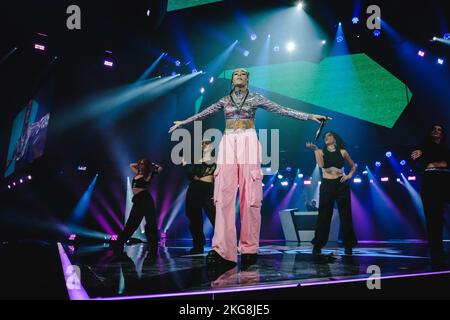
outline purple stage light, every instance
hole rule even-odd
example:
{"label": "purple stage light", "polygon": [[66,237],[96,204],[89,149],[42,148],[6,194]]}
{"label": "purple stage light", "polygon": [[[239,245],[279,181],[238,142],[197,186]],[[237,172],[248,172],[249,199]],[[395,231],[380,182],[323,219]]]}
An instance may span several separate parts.
{"label": "purple stage light", "polygon": [[304,183],[304,185],[311,185],[312,183],[312,181],[310,180],[305,180]]}
{"label": "purple stage light", "polygon": [[373,184],[374,182],[374,180],[372,179],[370,179],[370,183]]}
{"label": "purple stage light", "polygon": [[27,177],[28,180],[31,180],[32,178],[31,174],[30,176],[29,174]]}
{"label": "purple stage light", "polygon": [[289,185],[288,181],[283,181],[282,180],[281,185],[285,187]]}
{"label": "purple stage light", "polygon": [[104,60],[104,66],[111,67],[113,67],[114,63],[113,62],[108,60]]}
{"label": "purple stage light", "polygon": [[111,235],[110,238],[111,241],[117,241],[118,237],[118,235]]}
{"label": "purple stage light", "polygon": [[11,189],[11,185],[8,185],[8,189]]}
{"label": "purple stage light", "polygon": [[381,180],[381,182],[388,182],[389,180],[389,178],[387,177],[382,177]]}
{"label": "purple stage light", "polygon": [[76,238],[76,234],[70,234],[68,240],[70,241],[74,241]]}
{"label": "purple stage light", "polygon": [[362,182],[361,178],[354,178],[353,181],[355,183],[361,183]]}
{"label": "purple stage light", "polygon": [[16,184],[17,183],[13,182],[13,186],[16,186]]}
{"label": "purple stage light", "polygon": [[407,180],[410,181],[415,181],[416,180],[416,176],[408,176]]}
{"label": "purple stage light", "polygon": [[44,45],[39,44],[35,44],[34,47],[36,49],[41,51],[45,51],[45,49],[46,49]]}
{"label": "purple stage light", "polygon": [[421,50],[419,50],[417,54],[419,55],[417,56],[424,57],[425,56],[425,52]]}

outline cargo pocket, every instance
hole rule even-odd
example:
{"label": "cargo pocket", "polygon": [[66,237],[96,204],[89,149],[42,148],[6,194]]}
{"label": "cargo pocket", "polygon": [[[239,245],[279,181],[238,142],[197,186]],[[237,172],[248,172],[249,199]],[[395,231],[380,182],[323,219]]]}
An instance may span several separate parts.
{"label": "cargo pocket", "polygon": [[263,175],[261,169],[257,169],[250,172],[251,176],[251,181],[247,184],[248,186],[249,204],[251,207],[255,207],[260,208],[262,205],[262,198],[263,194],[262,189],[262,181]]}
{"label": "cargo pocket", "polygon": [[218,197],[220,189],[220,185],[221,181],[220,174],[221,168],[219,167],[218,166],[214,172],[214,193],[213,198],[214,204],[215,206],[218,200]]}

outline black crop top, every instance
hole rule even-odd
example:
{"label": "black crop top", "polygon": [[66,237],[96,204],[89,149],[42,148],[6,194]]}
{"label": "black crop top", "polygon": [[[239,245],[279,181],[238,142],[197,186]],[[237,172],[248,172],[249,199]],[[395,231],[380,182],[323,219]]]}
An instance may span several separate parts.
{"label": "black crop top", "polygon": [[418,147],[422,152],[422,160],[426,165],[430,163],[437,162],[446,161],[448,166],[450,159],[450,149],[446,145],[442,144],[437,144],[429,140],[424,142]]}
{"label": "black crop top", "polygon": [[189,179],[193,179],[195,175],[196,177],[201,178],[206,176],[213,175],[215,170],[216,170],[216,165],[215,163],[209,164],[203,162],[199,164],[189,164],[185,166],[185,168],[187,172]]}
{"label": "black crop top", "polygon": [[323,155],[324,160],[324,164],[323,168],[329,168],[331,167],[340,168],[344,167],[344,159],[341,153],[341,149],[337,149],[333,152],[329,152],[327,148],[322,149],[324,156]]}
{"label": "black crop top", "polygon": [[[152,164],[151,170],[148,176],[146,177],[141,177],[137,179],[134,177],[132,181],[132,188],[137,188],[144,189],[148,188],[151,183],[153,176],[158,172],[158,168],[156,165]],[[147,177],[147,181],[146,179]]]}
{"label": "black crop top", "polygon": [[137,188],[144,189],[148,188],[151,182],[151,177],[148,181],[143,177],[141,177],[137,179],[135,178],[133,178],[132,183],[132,188]]}

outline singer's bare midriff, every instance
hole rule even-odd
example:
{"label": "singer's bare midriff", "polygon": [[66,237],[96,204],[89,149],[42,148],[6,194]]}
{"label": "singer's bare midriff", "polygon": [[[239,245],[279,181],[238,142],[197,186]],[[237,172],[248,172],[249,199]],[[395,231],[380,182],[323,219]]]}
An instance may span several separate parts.
{"label": "singer's bare midriff", "polygon": [[231,119],[227,119],[226,122],[226,129],[236,130],[239,129],[250,129],[255,127],[254,124],[254,120],[252,119],[235,119],[237,120]]}

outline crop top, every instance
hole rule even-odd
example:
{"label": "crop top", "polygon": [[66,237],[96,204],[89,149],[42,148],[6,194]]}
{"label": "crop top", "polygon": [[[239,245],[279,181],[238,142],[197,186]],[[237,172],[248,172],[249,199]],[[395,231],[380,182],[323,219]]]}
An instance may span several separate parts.
{"label": "crop top", "polygon": [[324,159],[324,164],[323,168],[329,168],[331,167],[340,168],[344,167],[344,159],[341,153],[341,149],[337,149],[333,152],[328,151],[326,147],[322,150],[324,155],[323,157]]}
{"label": "crop top", "polygon": [[216,163],[208,164],[205,162],[201,162],[203,163],[195,164],[187,164],[185,167],[187,174],[190,179],[193,179],[196,175],[196,177],[201,178],[207,176],[213,175],[215,170],[216,170]]}
{"label": "crop top", "polygon": [[244,92],[233,91],[230,95],[224,97],[201,112],[194,115],[184,121],[183,120],[183,125],[197,120],[201,120],[217,112],[223,108],[226,120],[254,120],[255,114],[258,107],[260,107],[271,112],[301,120],[307,120],[310,118],[310,114],[302,112],[296,110],[281,106],[273,102],[257,93]]}

